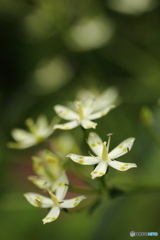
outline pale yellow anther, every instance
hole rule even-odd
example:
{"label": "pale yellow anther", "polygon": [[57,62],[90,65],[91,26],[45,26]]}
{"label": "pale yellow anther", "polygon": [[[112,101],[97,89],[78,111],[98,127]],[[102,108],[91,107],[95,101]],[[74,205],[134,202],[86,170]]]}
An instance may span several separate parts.
{"label": "pale yellow anther", "polygon": [[120,167],[120,170],[125,170],[125,167]]}
{"label": "pale yellow anther", "polygon": [[104,175],[104,173],[103,172],[99,172],[100,175]]}
{"label": "pale yellow anther", "polygon": [[79,161],[80,164],[84,164],[84,161],[82,160]]}
{"label": "pale yellow anther", "polygon": [[85,158],[81,156],[81,157],[78,158],[83,159]]}
{"label": "pale yellow anther", "polygon": [[120,148],[124,147],[120,145],[119,148]]}
{"label": "pale yellow anther", "polygon": [[37,196],[36,199],[40,200],[43,199],[39,196]]}
{"label": "pale yellow anther", "polygon": [[97,145],[95,144],[91,144],[92,147],[95,147]]}
{"label": "pale yellow anther", "polygon": [[101,142],[97,142],[98,145],[101,145]]}
{"label": "pale yellow anther", "polygon": [[38,206],[41,206],[43,204],[41,202],[37,200],[36,202],[36,198],[34,204]]}
{"label": "pale yellow anther", "polygon": [[124,166],[128,166],[130,164],[124,164]]}
{"label": "pale yellow anther", "polygon": [[127,148],[124,148],[123,151],[126,152],[127,150]]}
{"label": "pale yellow anther", "polygon": [[61,187],[63,184],[62,183],[58,183],[58,187]]}

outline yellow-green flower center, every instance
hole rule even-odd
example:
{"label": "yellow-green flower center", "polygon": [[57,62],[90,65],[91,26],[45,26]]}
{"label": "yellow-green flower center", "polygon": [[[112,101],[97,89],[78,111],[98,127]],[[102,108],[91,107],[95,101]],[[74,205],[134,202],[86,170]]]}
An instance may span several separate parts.
{"label": "yellow-green flower center", "polygon": [[56,196],[51,192],[49,192],[50,195],[53,202],[56,206],[59,206],[59,202]]}
{"label": "yellow-green flower center", "polygon": [[107,161],[108,159],[108,151],[106,146],[106,142],[103,143],[102,155],[102,159],[103,161]]}
{"label": "yellow-green flower center", "polygon": [[83,120],[85,118],[82,106],[81,102],[77,102],[77,109],[80,119]]}

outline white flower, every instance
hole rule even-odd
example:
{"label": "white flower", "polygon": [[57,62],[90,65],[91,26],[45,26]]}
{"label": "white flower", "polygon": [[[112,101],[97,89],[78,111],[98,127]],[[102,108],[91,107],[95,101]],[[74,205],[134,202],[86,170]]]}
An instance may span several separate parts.
{"label": "white flower", "polygon": [[8,147],[12,148],[23,149],[28,148],[37,144],[43,141],[50,136],[53,132],[53,124],[52,122],[49,126],[48,123],[47,118],[43,115],[42,115],[38,117],[36,123],[34,123],[34,122],[31,118],[26,120],[26,122],[25,122],[29,130],[30,131],[28,131],[21,129],[13,129],[11,133],[11,134],[13,138],[16,142],[12,142],[8,143]]}
{"label": "white flower", "polygon": [[79,101],[75,103],[75,105],[77,112],[75,112],[66,107],[65,107],[61,105],[56,105],[54,108],[54,109],[58,115],[62,118],[66,120],[71,120],[70,122],[63,124],[58,124],[54,126],[54,129],[60,129],[67,130],[72,129],[80,125],[84,128],[87,129],[92,128],[96,128],[97,123],[96,123],[92,121],[91,120],[100,118],[108,113],[110,110],[111,109],[115,107],[114,105],[110,105],[106,107],[100,111],[93,113],[94,109],[94,101],[93,99],[89,99],[88,101],[83,102]]}
{"label": "white flower", "polygon": [[84,89],[80,90],[77,95],[77,98],[84,102],[89,98],[93,98],[95,99],[94,106],[94,111],[98,111],[101,110],[106,107],[111,105],[115,105],[120,100],[119,97],[119,93],[116,87],[112,86],[110,87],[109,87],[102,92],[98,92],[97,89],[94,88],[90,91],[88,91]]}
{"label": "white flower", "polygon": [[88,143],[89,145],[92,150],[97,156],[92,156],[94,155],[88,156],[83,156],[74,154],[70,154],[66,156],[69,157],[74,161],[80,164],[89,165],[93,165],[97,164],[97,165],[93,172],[91,172],[92,179],[103,176],[106,173],[108,165],[120,171],[125,171],[131,168],[137,167],[138,166],[134,163],[127,163],[116,161],[115,159],[123,155],[129,151],[131,150],[133,144],[135,139],[133,138],[129,138],[120,143],[119,145],[110,152],[109,153],[110,138],[110,134],[109,136],[108,143],[106,146],[106,142],[102,142],[101,138],[100,138],[96,133],[92,132],[89,134]]}
{"label": "white flower", "polygon": [[40,157],[38,156],[34,156],[32,157],[33,163],[33,168],[34,172],[39,176],[29,176],[28,179],[34,184],[41,189],[50,189],[53,193],[56,189],[57,183],[58,180],[62,178],[68,185],[68,179],[64,172],[62,165],[60,161],[52,152],[48,151],[41,151],[40,153]]}
{"label": "white flower", "polygon": [[57,183],[57,186],[55,194],[53,194],[50,190],[49,193],[51,198],[45,197],[39,194],[35,193],[28,193],[24,194],[25,198],[27,199],[29,203],[36,207],[47,208],[51,208],[51,209],[45,218],[42,220],[44,224],[47,223],[51,222],[57,219],[60,213],[60,209],[63,208],[73,208],[77,206],[82,200],[86,198],[85,196],[79,196],[75,198],[64,200],[66,194],[68,189],[68,181],[66,184],[66,178],[65,180],[62,176]]}

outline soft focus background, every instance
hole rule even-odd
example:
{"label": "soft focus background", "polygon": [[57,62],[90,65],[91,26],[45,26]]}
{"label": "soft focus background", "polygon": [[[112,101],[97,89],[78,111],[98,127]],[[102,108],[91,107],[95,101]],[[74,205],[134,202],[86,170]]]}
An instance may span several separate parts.
{"label": "soft focus background", "polygon": [[[0,79],[1,83],[0,94],[1,115],[0,136],[0,209],[1,213],[0,226],[0,239],[4,240],[53,239],[59,240],[66,239],[75,240],[118,239],[128,240],[130,231],[141,232],[160,232],[160,210],[159,206],[160,198],[160,66],[160,5],[159,0],[46,0],[0,0],[0,43],[1,47],[0,68]],[[10,133],[11,129],[18,127],[24,128],[24,122],[29,117],[36,119],[38,115],[43,113],[51,120],[55,114],[52,107],[56,104],[64,104],[75,99],[78,91],[84,89],[102,92],[106,87],[115,86],[120,94],[120,105],[103,118],[98,120],[97,132],[105,141],[107,133],[113,132],[111,148],[115,147],[119,142],[129,137],[135,137],[136,141],[131,152],[120,159],[120,161],[133,162],[138,165],[138,169],[132,169],[126,172],[121,172],[111,169],[106,177],[109,185],[114,188],[112,199],[103,202],[91,215],[86,209],[71,214],[61,213],[60,217],[54,222],[43,226],[41,220],[46,214],[46,210],[34,208],[23,198],[23,193],[37,189],[27,180],[27,176],[33,174],[31,158],[35,149],[21,150],[7,149],[6,144],[12,140]],[[70,131],[78,143],[80,129]],[[62,132],[57,129],[55,136]],[[128,194],[123,194],[124,190]]]}

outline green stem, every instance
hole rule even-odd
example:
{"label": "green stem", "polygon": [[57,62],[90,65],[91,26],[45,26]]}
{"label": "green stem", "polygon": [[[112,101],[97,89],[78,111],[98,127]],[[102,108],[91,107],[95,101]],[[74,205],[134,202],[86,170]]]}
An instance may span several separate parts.
{"label": "green stem", "polygon": [[101,177],[100,176],[100,180],[99,178],[102,188],[102,189],[107,190],[108,187],[107,187],[105,179],[105,175]]}
{"label": "green stem", "polygon": [[[109,193],[109,188],[106,182],[106,178],[105,180],[106,177],[106,174],[104,175],[101,177],[96,179],[99,181],[100,185],[101,194],[104,194],[105,195]],[[108,168],[106,173],[109,171],[109,166]]]}
{"label": "green stem", "polygon": [[83,132],[83,134],[84,142],[83,140],[84,143],[82,148],[85,153],[88,154],[88,148],[87,139],[88,137],[87,130],[82,127],[81,128]]}

